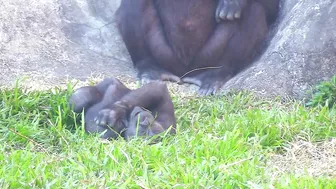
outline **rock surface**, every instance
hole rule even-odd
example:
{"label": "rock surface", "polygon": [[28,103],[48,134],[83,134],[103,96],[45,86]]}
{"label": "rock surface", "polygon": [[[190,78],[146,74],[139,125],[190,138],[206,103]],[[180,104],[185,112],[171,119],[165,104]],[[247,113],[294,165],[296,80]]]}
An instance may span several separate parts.
{"label": "rock surface", "polygon": [[336,74],[336,1],[332,0],[316,0],[312,1],[300,0],[285,0],[281,6],[281,12],[275,34],[271,41],[269,46],[262,56],[250,67],[236,76],[225,85],[223,89],[225,91],[232,89],[244,89],[253,90],[265,96],[271,95],[290,96],[296,98],[302,98],[307,94],[306,91],[319,82],[330,78]]}
{"label": "rock surface", "polygon": [[95,75],[99,75],[121,77],[125,79],[134,78],[134,70],[130,61],[127,51],[120,38],[115,27],[114,14],[119,5],[120,0],[51,0],[47,1],[31,0],[0,0],[0,85],[11,85],[18,79],[28,75],[28,78],[25,83],[34,88],[42,88],[59,85],[66,82],[67,78],[75,78],[81,80],[85,80],[90,76]]}
{"label": "rock surface", "polygon": [[[26,83],[34,88],[41,88],[59,85],[66,82],[68,77],[85,80],[92,75],[112,76],[135,81],[135,73],[127,51],[115,27],[114,14],[121,0],[51,0],[47,1],[31,0],[0,0],[0,85],[11,86],[15,80],[25,76],[30,76]],[[295,0],[285,0],[282,4],[280,17],[272,39],[264,53],[253,65],[228,82],[223,88],[223,92],[233,89],[250,89],[264,95],[287,95],[297,98],[303,97],[306,90],[320,81],[328,79],[336,73],[336,44],[335,40],[336,32],[336,2],[332,0],[317,0],[313,1]]]}

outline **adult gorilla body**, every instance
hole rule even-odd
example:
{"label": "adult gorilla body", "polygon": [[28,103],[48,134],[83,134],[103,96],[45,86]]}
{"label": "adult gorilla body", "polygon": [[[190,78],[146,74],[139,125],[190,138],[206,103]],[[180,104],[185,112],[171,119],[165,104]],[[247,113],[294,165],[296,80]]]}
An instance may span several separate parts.
{"label": "adult gorilla body", "polygon": [[229,79],[249,64],[252,60],[255,51],[265,38],[268,31],[268,24],[273,21],[276,15],[278,6],[278,0],[135,0],[122,0],[116,16],[119,30],[129,52],[135,67],[138,71],[138,76],[143,83],[153,80],[168,80],[180,82],[181,76],[183,82],[192,83],[200,86],[200,93],[205,95],[214,93]]}

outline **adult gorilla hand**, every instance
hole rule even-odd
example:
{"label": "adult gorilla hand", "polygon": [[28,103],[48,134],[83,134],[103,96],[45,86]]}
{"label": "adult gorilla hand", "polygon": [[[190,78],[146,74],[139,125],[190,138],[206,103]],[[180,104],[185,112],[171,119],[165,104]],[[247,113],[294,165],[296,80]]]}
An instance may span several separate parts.
{"label": "adult gorilla hand", "polygon": [[225,20],[231,20],[238,19],[241,17],[242,11],[245,7],[247,3],[247,0],[219,0],[216,11],[216,15],[215,16],[216,20],[218,23]]}

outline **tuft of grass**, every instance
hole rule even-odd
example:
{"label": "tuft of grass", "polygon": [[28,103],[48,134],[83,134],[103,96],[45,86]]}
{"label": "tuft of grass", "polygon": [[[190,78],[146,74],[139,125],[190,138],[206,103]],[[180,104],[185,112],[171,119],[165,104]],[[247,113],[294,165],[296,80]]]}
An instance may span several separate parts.
{"label": "tuft of grass", "polygon": [[277,99],[268,100],[260,99],[249,93],[244,92],[213,97],[195,98],[181,98],[173,95],[173,101],[175,106],[178,126],[177,135],[164,137],[160,140],[137,138],[127,142],[122,139],[107,141],[101,140],[96,136],[84,134],[81,121],[83,117],[71,112],[67,104],[68,98],[74,88],[69,84],[68,90],[64,91],[56,88],[48,91],[26,91],[17,85],[14,89],[3,89],[0,93],[0,188],[266,188],[270,187],[281,188],[332,188],[335,184],[334,177],[321,176],[317,178],[307,175],[298,176],[291,173],[284,173],[276,178],[272,177],[267,166],[270,154],[282,152],[284,146],[298,138],[313,142],[335,138],[336,109],[327,107],[317,108],[307,108],[299,102],[283,102]]}
{"label": "tuft of grass", "polygon": [[309,106],[315,107],[320,106],[326,106],[330,108],[334,106],[336,103],[336,75],[335,75],[328,81],[324,81],[317,85],[313,91],[312,97],[306,105]]}

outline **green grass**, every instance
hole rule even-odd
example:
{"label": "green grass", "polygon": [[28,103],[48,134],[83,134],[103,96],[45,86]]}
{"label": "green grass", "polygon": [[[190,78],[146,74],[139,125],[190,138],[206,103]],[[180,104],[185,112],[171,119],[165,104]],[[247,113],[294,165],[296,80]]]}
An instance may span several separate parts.
{"label": "green grass", "polygon": [[315,86],[311,92],[310,90],[312,98],[305,104],[308,106],[314,106],[312,107],[320,106],[324,106],[333,107],[336,103],[336,75],[331,78],[331,79],[327,81],[323,81],[319,83],[316,87]]}
{"label": "green grass", "polygon": [[128,142],[121,139],[108,142],[99,140],[96,136],[88,135],[83,132],[80,115],[72,114],[67,105],[67,99],[72,90],[70,86],[67,92],[57,89],[40,92],[28,92],[19,87],[9,90],[0,90],[0,188],[259,188],[268,188],[272,185],[276,188],[334,188],[336,184],[335,178],[321,177],[315,178],[308,175],[299,176],[289,173],[285,173],[276,178],[271,178],[266,164],[271,153],[281,153],[285,145],[299,137],[311,141],[321,141],[336,137],[336,109],[326,107],[308,108],[298,102],[282,102],[278,99],[268,100],[259,99],[248,93],[242,93],[230,94],[225,96],[183,99],[173,95],[178,125],[178,133],[174,136],[166,136],[159,142],[153,144],[152,140],[135,139]]}

